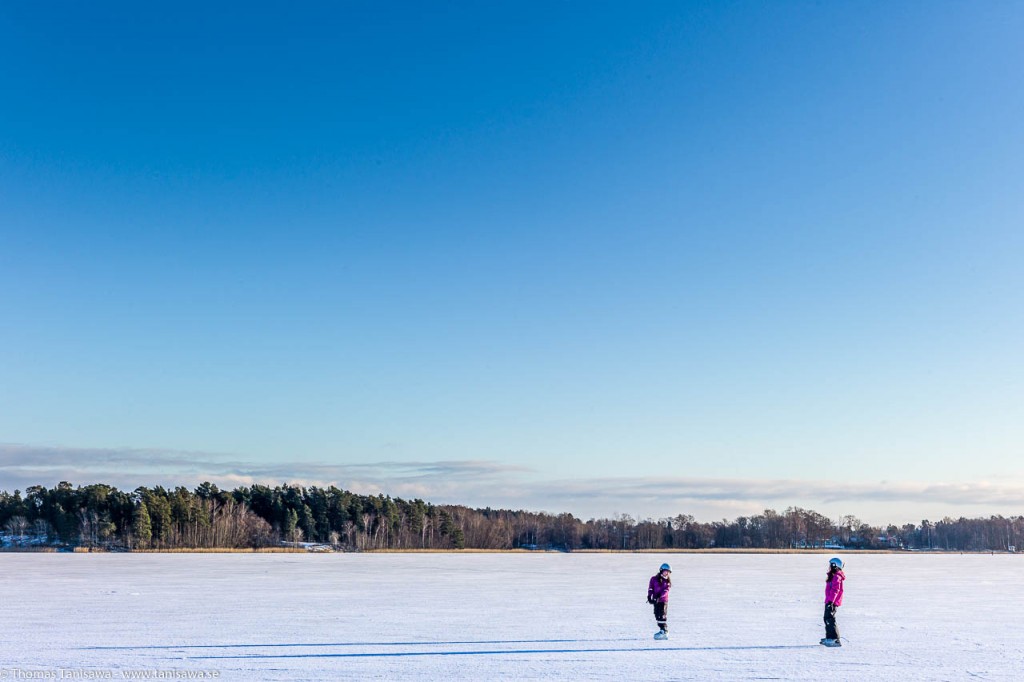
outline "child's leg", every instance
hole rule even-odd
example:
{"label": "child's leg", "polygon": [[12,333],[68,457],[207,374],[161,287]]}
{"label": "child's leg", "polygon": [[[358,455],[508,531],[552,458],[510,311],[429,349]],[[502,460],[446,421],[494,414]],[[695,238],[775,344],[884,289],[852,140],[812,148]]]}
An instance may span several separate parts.
{"label": "child's leg", "polygon": [[667,623],[667,602],[657,602],[654,609],[656,620],[661,630],[667,632],[668,628]]}
{"label": "child's leg", "polygon": [[831,604],[826,604],[824,614],[824,620],[826,631],[826,639],[839,639],[839,637],[835,617],[835,606]]}

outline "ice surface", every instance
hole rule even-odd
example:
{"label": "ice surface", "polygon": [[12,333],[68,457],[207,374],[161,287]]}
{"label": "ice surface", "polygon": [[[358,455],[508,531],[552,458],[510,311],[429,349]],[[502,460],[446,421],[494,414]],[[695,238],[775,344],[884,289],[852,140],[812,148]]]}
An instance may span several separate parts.
{"label": "ice surface", "polygon": [[[1005,555],[842,555],[847,561],[846,597],[837,617],[845,647],[831,650],[819,645],[827,555],[611,554],[24,554],[0,553],[0,594],[4,604],[0,634],[0,678],[100,673],[123,679],[126,671],[145,670],[180,676],[186,671],[217,671],[224,680],[380,679],[385,680],[453,679],[708,680],[899,680],[1024,679],[1024,635],[1019,612],[1024,600],[1024,557]],[[664,559],[674,565],[669,642],[655,642],[652,609],[645,601],[647,581]]]}

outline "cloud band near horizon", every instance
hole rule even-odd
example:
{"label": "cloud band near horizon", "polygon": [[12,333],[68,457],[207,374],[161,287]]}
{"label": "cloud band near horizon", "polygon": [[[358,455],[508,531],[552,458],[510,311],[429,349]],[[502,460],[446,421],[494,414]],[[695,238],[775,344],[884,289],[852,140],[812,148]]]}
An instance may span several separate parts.
{"label": "cloud band near horizon", "polygon": [[582,517],[608,517],[623,513],[642,518],[691,514],[701,520],[756,514],[767,508],[808,507],[827,514],[851,513],[866,519],[889,514],[875,523],[892,522],[894,513],[902,520],[954,514],[981,515],[997,514],[1016,515],[1024,513],[1024,484],[1008,478],[999,483],[982,480],[958,482],[927,481],[869,482],[787,479],[652,477],[624,477],[548,479],[529,469],[486,460],[398,461],[346,464],[332,464],[299,461],[277,464],[248,462],[217,453],[127,448],[86,448],[0,444],[0,490],[12,491],[34,485],[52,486],[63,480],[78,486],[101,482],[125,489],[156,485],[193,487],[206,480],[226,489],[252,484],[319,486],[335,486],[361,494],[382,494],[405,498],[420,498],[436,504],[459,504],[474,507],[532,509],[558,513],[568,511]]}

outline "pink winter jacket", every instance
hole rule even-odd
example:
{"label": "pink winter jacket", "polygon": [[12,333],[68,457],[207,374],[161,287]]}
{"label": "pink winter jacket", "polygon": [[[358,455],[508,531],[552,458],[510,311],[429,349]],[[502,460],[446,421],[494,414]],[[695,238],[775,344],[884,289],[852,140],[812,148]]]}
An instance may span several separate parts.
{"label": "pink winter jacket", "polygon": [[652,599],[656,602],[667,602],[670,589],[671,589],[671,583],[661,579],[660,574],[651,577],[649,582],[648,599]]}
{"label": "pink winter jacket", "polygon": [[826,584],[825,597],[825,603],[831,602],[837,607],[842,605],[843,589],[843,582],[845,579],[845,575],[842,570],[838,570]]}

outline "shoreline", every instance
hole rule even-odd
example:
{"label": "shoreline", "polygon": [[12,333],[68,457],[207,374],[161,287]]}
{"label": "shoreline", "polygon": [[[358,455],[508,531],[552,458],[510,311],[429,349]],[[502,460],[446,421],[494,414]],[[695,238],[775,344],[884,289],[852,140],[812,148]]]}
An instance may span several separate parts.
{"label": "shoreline", "polygon": [[676,548],[631,550],[581,549],[571,551],[538,549],[429,549],[407,548],[352,550],[321,550],[313,551],[302,548],[285,547],[249,548],[187,548],[165,549],[132,549],[29,547],[24,548],[2,547],[0,554],[64,553],[69,554],[306,554],[310,555],[325,554],[518,554],[526,555],[535,554],[719,554],[759,555],[768,554],[790,555],[803,554],[821,555],[842,553],[847,554],[937,555],[1016,555],[1022,553],[1003,550],[980,550],[976,551],[931,549],[882,549],[818,548],[796,549],[742,548],[721,548],[687,549]]}

